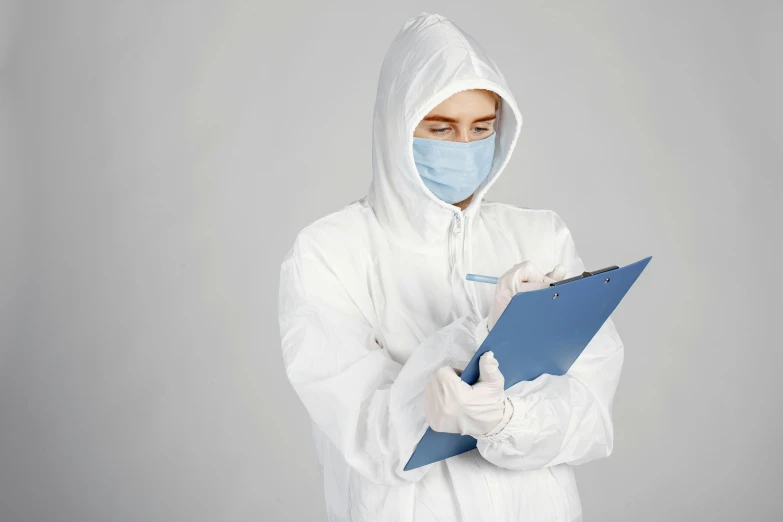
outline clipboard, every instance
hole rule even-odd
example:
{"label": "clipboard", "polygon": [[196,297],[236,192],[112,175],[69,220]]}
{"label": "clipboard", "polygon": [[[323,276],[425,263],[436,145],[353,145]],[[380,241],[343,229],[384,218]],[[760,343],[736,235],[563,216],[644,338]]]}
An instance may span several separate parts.
{"label": "clipboard", "polygon": [[[506,389],[522,381],[531,381],[544,374],[564,375],[614,311],[650,261],[651,256],[621,268],[614,266],[590,272],[555,283],[544,289],[518,293],[513,297],[493,328],[460,375],[461,379],[472,386],[479,378],[479,357],[489,350],[493,351],[505,380]],[[437,432],[428,427],[405,467],[405,472],[476,449],[477,440],[471,436],[452,433]]]}

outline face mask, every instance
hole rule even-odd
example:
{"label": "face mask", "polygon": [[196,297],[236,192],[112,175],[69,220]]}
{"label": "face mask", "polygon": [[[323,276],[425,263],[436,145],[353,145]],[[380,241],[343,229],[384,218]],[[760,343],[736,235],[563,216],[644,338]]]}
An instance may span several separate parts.
{"label": "face mask", "polygon": [[413,137],[413,156],[418,171],[426,187],[437,197],[443,201],[452,204],[465,200],[471,195],[490,172],[494,155],[496,132],[484,139],[471,142],[456,142]]}

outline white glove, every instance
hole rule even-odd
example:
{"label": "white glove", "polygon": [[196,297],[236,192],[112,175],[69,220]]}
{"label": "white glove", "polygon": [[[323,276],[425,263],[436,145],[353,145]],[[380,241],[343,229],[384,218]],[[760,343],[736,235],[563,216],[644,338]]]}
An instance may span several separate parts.
{"label": "white glove", "polygon": [[480,377],[472,387],[460,379],[457,369],[446,366],[442,367],[431,375],[425,390],[424,407],[426,419],[430,427],[436,431],[462,434],[477,437],[495,433],[507,423],[511,416],[513,407],[504,392],[504,378],[498,367],[498,362],[490,350],[479,358]]}
{"label": "white glove", "polygon": [[545,288],[554,282],[560,281],[564,279],[566,271],[563,265],[556,265],[552,271],[544,275],[529,261],[525,261],[514,266],[501,276],[497,282],[492,306],[487,323],[488,330],[492,329],[511,300],[517,293]]}

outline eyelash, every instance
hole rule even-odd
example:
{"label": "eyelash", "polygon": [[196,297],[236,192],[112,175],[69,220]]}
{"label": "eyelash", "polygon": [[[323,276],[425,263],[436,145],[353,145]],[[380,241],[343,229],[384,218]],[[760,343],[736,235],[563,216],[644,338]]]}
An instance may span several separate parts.
{"label": "eyelash", "polygon": [[[432,129],[432,132],[436,134],[442,134],[446,132],[450,128],[442,128],[440,129]],[[489,130],[487,127],[477,127],[474,129],[478,129],[478,132],[485,132]]]}

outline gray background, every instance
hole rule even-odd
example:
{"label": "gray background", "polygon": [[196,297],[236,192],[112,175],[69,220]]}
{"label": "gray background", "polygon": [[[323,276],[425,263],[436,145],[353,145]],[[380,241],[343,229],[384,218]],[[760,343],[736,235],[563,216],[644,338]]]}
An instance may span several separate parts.
{"label": "gray background", "polygon": [[0,521],[325,521],[323,495],[306,414],[283,374],[276,313],[279,263],[302,226],[365,195],[370,179],[371,118],[377,78],[385,51],[404,20],[424,10],[449,16],[482,43],[506,74],[526,120],[518,149],[489,198],[558,211],[570,226],[588,267],[625,264],[652,253],[654,261],[614,318],[628,350],[614,409],[616,444],[612,457],[576,468],[586,520],[779,520],[783,512],[780,390],[781,344],[775,324],[781,316],[780,247],[782,106],[781,2],[450,2],[260,3],[221,0],[210,2],[5,2],[0,9],[0,468]]}

